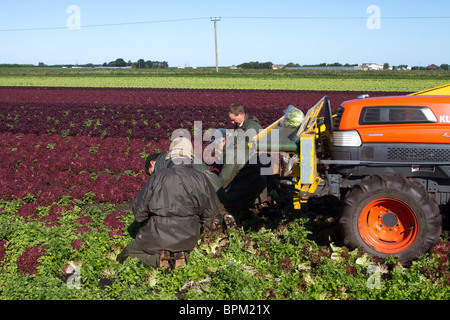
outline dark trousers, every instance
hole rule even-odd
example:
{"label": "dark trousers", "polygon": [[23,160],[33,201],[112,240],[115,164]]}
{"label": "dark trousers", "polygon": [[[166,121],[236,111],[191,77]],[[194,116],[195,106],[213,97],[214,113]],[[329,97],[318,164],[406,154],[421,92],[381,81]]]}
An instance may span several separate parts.
{"label": "dark trousers", "polygon": [[[138,258],[144,266],[149,267],[155,268],[159,268],[160,258],[160,254],[148,254],[138,246],[134,240],[130,244],[125,247],[123,251],[117,256],[116,260],[121,263],[128,257],[133,258]],[[189,253],[185,252],[184,253],[187,262],[189,257]]]}
{"label": "dark trousers", "polygon": [[121,263],[128,257],[134,258],[138,258],[144,266],[149,267],[158,268],[159,266],[160,254],[149,254],[144,251],[138,246],[134,240],[126,247],[125,247],[123,251],[118,255],[116,260]]}

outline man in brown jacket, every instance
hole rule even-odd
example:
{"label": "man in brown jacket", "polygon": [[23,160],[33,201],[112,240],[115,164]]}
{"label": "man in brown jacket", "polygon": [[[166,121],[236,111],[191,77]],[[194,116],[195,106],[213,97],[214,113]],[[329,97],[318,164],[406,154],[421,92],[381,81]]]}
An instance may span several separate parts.
{"label": "man in brown jacket", "polygon": [[117,261],[122,261],[129,257],[138,257],[144,265],[151,267],[177,267],[187,262],[189,253],[195,246],[199,238],[203,223],[207,228],[211,228],[215,217],[219,214],[223,207],[214,189],[205,175],[192,167],[193,152],[192,143],[188,139],[182,137],[173,140],[166,158],[171,160],[167,167],[152,174],[138,194],[134,201],[132,210],[136,221],[142,225],[135,239],[117,257]]}

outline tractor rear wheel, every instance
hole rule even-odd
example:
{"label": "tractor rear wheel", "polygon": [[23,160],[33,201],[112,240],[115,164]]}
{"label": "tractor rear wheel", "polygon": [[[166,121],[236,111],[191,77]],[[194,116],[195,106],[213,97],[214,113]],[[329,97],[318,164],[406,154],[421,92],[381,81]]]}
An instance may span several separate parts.
{"label": "tractor rear wheel", "polygon": [[396,173],[387,173],[383,175],[374,175],[364,178],[360,183],[355,185],[346,196],[343,202],[340,222],[343,232],[345,245],[351,248],[362,247],[369,254],[383,258],[393,256],[402,262],[412,261],[425,253],[438,241],[442,230],[442,219],[439,207],[435,201],[420,183]]}

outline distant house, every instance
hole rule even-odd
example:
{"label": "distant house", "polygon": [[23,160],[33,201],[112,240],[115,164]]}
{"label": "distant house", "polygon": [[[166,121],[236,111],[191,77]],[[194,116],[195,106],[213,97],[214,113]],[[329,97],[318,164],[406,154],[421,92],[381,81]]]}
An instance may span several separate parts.
{"label": "distant house", "polygon": [[435,70],[439,69],[439,66],[435,65],[436,64],[432,64],[426,67],[428,68],[426,69]]}
{"label": "distant house", "polygon": [[363,63],[361,66],[363,70],[383,70],[384,68],[384,66],[373,63]]}
{"label": "distant house", "polygon": [[272,67],[273,70],[276,70],[285,68],[285,65],[279,64],[280,65],[273,64]]}

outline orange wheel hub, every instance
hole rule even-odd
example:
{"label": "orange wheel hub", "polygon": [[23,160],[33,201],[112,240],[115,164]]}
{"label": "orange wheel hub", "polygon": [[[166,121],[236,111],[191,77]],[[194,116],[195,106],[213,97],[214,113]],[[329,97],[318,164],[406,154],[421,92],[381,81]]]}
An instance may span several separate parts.
{"label": "orange wheel hub", "polygon": [[375,248],[377,251],[389,254],[394,254],[405,250],[413,244],[417,236],[418,228],[416,215],[412,209],[405,203],[399,199],[391,198],[383,198],[372,201],[363,208],[358,220],[358,225],[360,234],[365,243]]}

